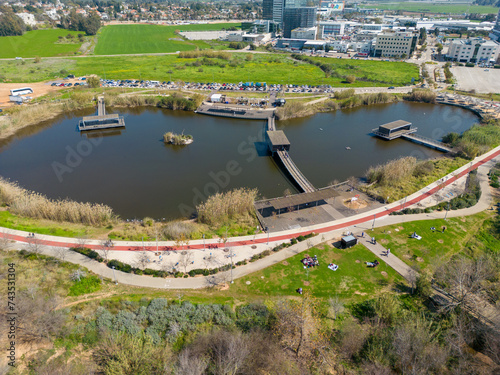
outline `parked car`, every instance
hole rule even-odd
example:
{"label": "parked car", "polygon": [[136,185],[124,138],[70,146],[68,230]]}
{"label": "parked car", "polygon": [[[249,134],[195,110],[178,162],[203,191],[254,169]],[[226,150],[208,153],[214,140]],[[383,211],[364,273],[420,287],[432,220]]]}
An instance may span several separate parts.
{"label": "parked car", "polygon": [[390,86],[390,87],[387,88],[389,89],[395,89],[395,87],[394,86]]}

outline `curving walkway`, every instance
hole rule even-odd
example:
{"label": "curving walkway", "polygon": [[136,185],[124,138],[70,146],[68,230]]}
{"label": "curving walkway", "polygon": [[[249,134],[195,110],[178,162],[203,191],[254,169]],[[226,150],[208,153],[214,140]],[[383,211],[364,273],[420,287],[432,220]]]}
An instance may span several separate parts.
{"label": "curving walkway", "polygon": [[[389,216],[390,213],[409,207],[432,195],[441,189],[453,183],[458,179],[465,176],[471,171],[480,167],[500,155],[500,146],[499,146],[446,176],[402,200],[384,206],[375,210],[342,219],[298,229],[273,233],[269,238],[267,233],[254,236],[232,237],[226,244],[220,243],[218,239],[194,240],[187,246],[176,247],[174,241],[160,241],[157,248],[161,251],[191,249],[204,249],[206,245],[215,248],[236,247],[273,242],[282,242],[301,235],[305,235],[312,232],[321,234],[325,234],[333,231],[345,229],[349,227],[363,225],[371,228],[372,221],[376,223],[383,219],[386,224],[394,220],[400,220],[401,216]],[[42,235],[37,235],[37,240],[41,245],[63,247],[68,248],[79,244],[79,239]],[[0,237],[19,242],[25,243],[29,242],[27,232],[4,228],[0,228]],[[117,251],[135,251],[144,249],[141,241],[117,241],[112,250]],[[92,249],[98,250],[102,248],[101,240],[90,240],[86,242],[86,246]],[[436,217],[441,213],[437,212],[432,214],[423,214],[421,220]],[[144,248],[150,251],[156,251],[157,247],[151,243]]]}
{"label": "curving walkway", "polygon": [[[233,279],[240,278],[273,265],[321,243],[337,239],[348,226],[338,228],[328,231],[304,241],[259,260],[236,268],[232,271],[222,272],[214,276],[189,278],[169,278],[163,279],[125,273],[118,271],[114,271],[103,264],[90,259],[80,254],[70,251],[65,252],[61,257],[60,245],[49,245],[43,247],[42,253],[84,266],[93,272],[107,278],[123,284],[141,287],[164,289],[197,289],[229,282]],[[366,231],[374,227],[380,227],[388,225],[422,220],[441,219],[445,217],[462,217],[476,214],[489,208],[492,200],[491,188],[489,186],[487,174],[491,165],[497,161],[490,157],[485,157],[481,162],[478,172],[482,193],[480,200],[475,206],[463,209],[446,212],[436,212],[428,214],[402,215],[386,216],[374,223],[372,218],[355,225],[351,229],[358,231]],[[405,278],[409,278],[409,267],[392,255],[387,258],[387,263]],[[15,245],[18,251],[24,247],[22,242]],[[372,249],[377,256],[383,249]],[[490,154],[496,156],[500,151],[494,149]],[[488,164],[483,160],[488,159]]]}

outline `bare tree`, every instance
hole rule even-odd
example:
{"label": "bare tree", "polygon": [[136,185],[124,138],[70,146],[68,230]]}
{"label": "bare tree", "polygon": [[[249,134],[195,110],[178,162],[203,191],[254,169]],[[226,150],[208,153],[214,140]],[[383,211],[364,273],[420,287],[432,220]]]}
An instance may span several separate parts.
{"label": "bare tree", "polygon": [[228,282],[229,278],[229,273],[227,272],[221,272],[214,275],[209,276],[206,278],[206,282],[208,287],[215,287],[226,284]]}
{"label": "bare tree", "polygon": [[409,269],[407,280],[410,286],[411,290],[411,294],[414,294],[414,292],[417,286],[417,282],[419,275],[417,271],[412,268]]}
{"label": "bare tree", "polygon": [[473,260],[461,257],[451,262],[446,263],[441,269],[436,272],[436,277],[446,285],[445,289],[454,297],[445,300],[443,308],[446,310],[450,310],[458,306],[471,302],[473,295],[479,296],[484,289],[484,281],[493,276],[492,266],[488,258],[483,257]]}
{"label": "bare tree", "polygon": [[104,241],[101,241],[100,248],[101,251],[106,262],[106,264],[109,260],[111,245],[110,241],[108,240]]}
{"label": "bare tree", "polygon": [[329,310],[333,316],[333,319],[336,320],[339,314],[341,314],[344,310],[344,305],[340,300],[337,294],[333,297],[330,297],[328,301],[329,305]]}
{"label": "bare tree", "polygon": [[60,303],[59,297],[47,297],[39,293],[32,298],[26,294],[20,293],[17,298],[17,329],[18,337],[20,342],[31,343],[40,343],[41,340],[48,338],[59,331],[63,326],[65,319],[63,310],[56,310]]}
{"label": "bare tree", "polygon": [[191,264],[193,257],[193,255],[192,251],[187,251],[185,250],[181,252],[181,255],[179,261],[180,265],[184,268],[184,273],[188,272],[187,271],[187,267]]}
{"label": "bare tree", "polygon": [[70,275],[71,280],[75,281],[79,281],[86,276],[86,272],[82,270],[79,268]]}
{"label": "bare tree", "polygon": [[297,358],[302,356],[305,353],[311,353],[312,350],[318,348],[317,334],[319,325],[315,312],[316,308],[316,304],[312,297],[306,292],[299,301],[293,300],[281,300],[276,304],[275,313],[276,319],[273,329],[284,348],[292,352]]}
{"label": "bare tree", "polygon": [[0,249],[7,250],[11,247],[12,243],[12,242],[8,237],[10,233],[8,230],[2,228],[0,231]]}
{"label": "bare tree", "polygon": [[57,247],[54,249],[54,253],[56,257],[60,260],[64,262],[66,257],[69,250],[65,248],[61,247]]}
{"label": "bare tree", "polygon": [[36,255],[38,259],[38,255],[42,253],[43,249],[43,245],[40,239],[34,236],[33,237],[29,237],[27,243],[27,251],[28,251]]}
{"label": "bare tree", "polygon": [[175,368],[175,375],[204,375],[208,366],[208,361],[205,356],[201,356],[194,354],[190,348],[186,348],[180,353],[178,357],[178,362]]}
{"label": "bare tree", "polygon": [[77,246],[80,248],[85,248],[88,240],[88,237],[86,233],[83,234],[78,236],[77,239]]}
{"label": "bare tree", "polygon": [[140,269],[144,270],[145,269],[147,264],[150,260],[148,255],[146,251],[142,251],[136,254],[136,263]]}
{"label": "bare tree", "polygon": [[35,299],[37,293],[39,289],[39,287],[38,283],[31,283],[27,286],[26,293],[33,299]]}
{"label": "bare tree", "polygon": [[410,316],[397,326],[393,334],[393,353],[397,361],[398,366],[403,374],[420,374],[439,373],[446,362],[447,354],[443,348],[438,344],[437,331],[433,330],[431,326],[431,322],[426,321],[423,317],[415,316]]}
{"label": "bare tree", "polygon": [[347,179],[347,181],[348,185],[352,188],[356,188],[359,184],[359,180],[356,177],[352,176]]}
{"label": "bare tree", "polygon": [[168,273],[174,273],[175,267],[175,263],[172,261],[167,261],[169,262],[162,263],[162,270]]}

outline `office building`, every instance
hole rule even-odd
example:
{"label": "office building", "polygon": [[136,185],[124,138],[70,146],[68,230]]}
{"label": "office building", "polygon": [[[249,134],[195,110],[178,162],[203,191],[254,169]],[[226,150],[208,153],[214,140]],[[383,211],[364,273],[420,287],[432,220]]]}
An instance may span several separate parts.
{"label": "office building", "polygon": [[418,35],[411,32],[384,32],[377,35],[374,51],[374,57],[404,57],[409,58],[415,49],[418,37]]}
{"label": "office building", "polygon": [[498,42],[491,40],[487,40],[480,38],[472,38],[470,39],[460,39],[452,41],[449,47],[446,57],[447,59],[464,63],[486,63],[495,62],[498,58],[500,46]]}
{"label": "office building", "polygon": [[317,8],[313,7],[302,7],[298,8],[285,8],[284,12],[283,21],[283,36],[290,39],[292,30],[298,28],[310,28],[315,26],[316,20]]}

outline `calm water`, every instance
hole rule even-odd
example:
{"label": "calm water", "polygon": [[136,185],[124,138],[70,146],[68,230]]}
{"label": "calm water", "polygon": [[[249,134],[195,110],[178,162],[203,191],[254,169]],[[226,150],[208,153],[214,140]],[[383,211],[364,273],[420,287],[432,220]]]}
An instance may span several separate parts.
{"label": "calm water", "polygon": [[[101,202],[109,205],[124,218],[151,216],[155,218],[173,218],[188,214],[199,202],[215,192],[237,187],[256,187],[264,197],[280,196],[286,188],[295,189],[269,156],[263,139],[265,122],[227,119],[152,108],[139,108],[120,112],[125,116],[126,126],[125,130],[84,134],[75,131],[78,118],[93,111],[82,111],[63,116],[36,129],[28,129],[0,145],[0,175],[19,182],[22,186],[42,193],[52,198],[68,197],[80,201]],[[350,176],[362,176],[369,167],[397,157],[411,155],[420,158],[434,157],[440,153],[404,140],[385,141],[369,136],[371,129],[385,123],[400,119],[409,121],[419,128],[418,134],[438,139],[450,131],[463,132],[478,120],[471,112],[454,107],[409,103],[399,103],[366,107],[317,115],[307,118],[277,122],[278,127],[284,130],[291,143],[290,155],[309,180],[318,188],[335,179],[341,181]],[[165,146],[161,140],[166,131],[191,133],[196,141],[188,146]]]}

